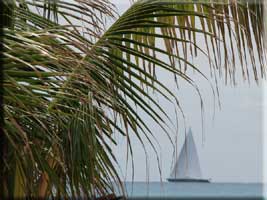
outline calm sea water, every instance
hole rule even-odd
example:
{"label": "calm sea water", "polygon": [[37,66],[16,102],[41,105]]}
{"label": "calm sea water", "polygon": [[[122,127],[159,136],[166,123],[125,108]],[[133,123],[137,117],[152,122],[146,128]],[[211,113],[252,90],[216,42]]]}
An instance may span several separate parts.
{"label": "calm sea water", "polygon": [[263,199],[263,184],[251,183],[194,183],[186,182],[180,183],[176,182],[162,182],[164,183],[156,182],[152,182],[148,183],[142,182],[136,182],[132,183],[128,182],[125,185],[129,199],[141,199],[152,198],[163,199],[171,199],[175,198],[178,199],[213,198],[219,198],[223,199],[227,198],[250,199]]}

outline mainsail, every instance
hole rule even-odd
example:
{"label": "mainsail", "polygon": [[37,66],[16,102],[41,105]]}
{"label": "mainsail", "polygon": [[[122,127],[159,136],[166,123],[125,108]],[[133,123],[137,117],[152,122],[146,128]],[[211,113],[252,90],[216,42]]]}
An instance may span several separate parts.
{"label": "mainsail", "polygon": [[202,175],[198,156],[195,144],[193,137],[191,127],[188,132],[180,154],[175,164],[170,176],[169,181],[183,180],[184,181],[188,180],[207,181],[209,180],[206,180],[202,179]]}

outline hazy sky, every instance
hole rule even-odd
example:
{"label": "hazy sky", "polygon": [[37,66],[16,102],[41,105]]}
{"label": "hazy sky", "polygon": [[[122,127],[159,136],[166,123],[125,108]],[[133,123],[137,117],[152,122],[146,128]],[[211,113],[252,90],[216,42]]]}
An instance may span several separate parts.
{"label": "hazy sky", "polygon": [[[263,174],[263,102],[263,90],[262,86],[257,86],[253,81],[250,85],[239,80],[238,86],[234,87],[229,85],[225,86],[223,81],[219,81],[220,94],[220,98],[222,106],[220,110],[215,99],[215,117],[213,121],[214,101],[212,92],[207,82],[202,79],[195,73],[191,73],[191,77],[194,77],[200,86],[201,92],[204,102],[204,130],[204,136],[201,130],[202,125],[201,120],[200,103],[199,98],[194,90],[189,86],[182,82],[180,84],[180,89],[177,90],[172,76],[163,72],[159,72],[158,77],[171,89],[176,93],[180,100],[184,112],[186,116],[186,121],[187,127],[191,126],[199,155],[203,178],[210,178],[215,182],[261,182]],[[149,174],[149,181],[160,181],[158,166],[156,157],[151,148],[147,148],[148,156],[146,157],[140,143],[133,137],[135,173],[134,171],[135,181],[146,181]],[[160,153],[162,176],[164,182],[170,174],[173,156],[173,151],[167,138],[161,130],[147,118],[147,123],[152,129],[160,143],[161,149]],[[127,174],[125,167],[125,141],[118,138],[119,148],[115,149],[118,160],[122,167],[122,174],[126,175],[126,180],[131,181],[131,166],[128,166]],[[173,107],[165,102],[162,98],[156,97],[157,100],[171,117],[175,120],[175,115]],[[181,116],[179,117],[180,123],[178,137],[178,151],[180,151],[184,138],[182,120]],[[207,61],[200,56],[194,60],[194,64],[198,66],[204,71],[207,66]],[[113,0],[121,12],[129,6],[128,1]],[[146,170],[146,159],[149,159],[149,171]]]}

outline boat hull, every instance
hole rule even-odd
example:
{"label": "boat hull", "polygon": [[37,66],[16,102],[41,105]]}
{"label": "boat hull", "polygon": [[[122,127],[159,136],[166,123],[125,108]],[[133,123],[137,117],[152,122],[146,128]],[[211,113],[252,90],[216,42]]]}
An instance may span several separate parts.
{"label": "boat hull", "polygon": [[167,180],[170,182],[203,182],[208,183],[211,181],[208,179],[182,179],[168,178]]}

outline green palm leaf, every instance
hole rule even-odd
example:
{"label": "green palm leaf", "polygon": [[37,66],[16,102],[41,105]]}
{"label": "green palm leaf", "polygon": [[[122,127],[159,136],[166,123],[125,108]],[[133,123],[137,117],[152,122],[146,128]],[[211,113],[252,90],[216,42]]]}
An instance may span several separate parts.
{"label": "green palm leaf", "polygon": [[[108,0],[50,1],[37,0],[21,1],[3,1],[5,24],[3,41],[4,81],[4,109],[5,117],[4,136],[8,142],[1,148],[9,151],[5,154],[1,172],[4,179],[2,186],[6,196],[23,197],[27,196],[34,197],[78,197],[82,196],[95,197],[114,192],[114,186],[121,188],[121,183],[117,170],[117,162],[109,143],[116,144],[113,133],[120,133],[127,141],[129,151],[132,155],[131,135],[135,135],[144,147],[144,140],[148,140],[157,155],[157,139],[137,110],[149,116],[151,120],[158,124],[171,140],[173,121],[154,98],[154,94],[162,96],[182,113],[179,100],[173,92],[157,78],[160,69],[173,74],[175,81],[184,80],[200,94],[193,78],[188,75],[187,70],[192,69],[209,81],[209,77],[190,61],[201,54],[209,59],[209,70],[216,78],[218,73],[226,81],[234,82],[239,72],[244,79],[253,79],[257,81],[265,75],[266,53],[264,40],[263,5],[244,1],[208,1],[156,0],[140,0],[135,3],[106,31],[105,19],[116,17],[115,8]],[[199,36],[205,39],[204,49],[198,43]],[[168,57],[167,61],[159,58],[163,56]],[[237,49],[233,48],[233,43],[237,45]],[[237,63],[241,63],[238,70]]]}

